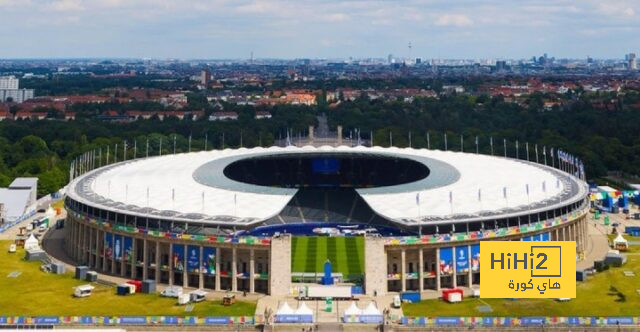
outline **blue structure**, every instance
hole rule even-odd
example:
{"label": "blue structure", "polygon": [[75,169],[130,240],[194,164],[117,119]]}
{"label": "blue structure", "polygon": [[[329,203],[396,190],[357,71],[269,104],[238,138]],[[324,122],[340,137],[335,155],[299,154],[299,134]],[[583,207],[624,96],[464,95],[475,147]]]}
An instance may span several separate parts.
{"label": "blue structure", "polygon": [[328,259],[324,264],[324,275],[322,279],[322,284],[325,285],[333,285],[334,281],[332,277],[332,265],[331,263]]}
{"label": "blue structure", "polygon": [[640,205],[640,194],[635,196],[635,201],[636,205]]}
{"label": "blue structure", "polygon": [[627,196],[623,195],[618,198],[618,205],[620,208],[627,209],[629,208],[629,200]]}
{"label": "blue structure", "polygon": [[625,233],[630,235],[633,236],[640,236],[640,227],[638,226],[626,226],[625,229]]}

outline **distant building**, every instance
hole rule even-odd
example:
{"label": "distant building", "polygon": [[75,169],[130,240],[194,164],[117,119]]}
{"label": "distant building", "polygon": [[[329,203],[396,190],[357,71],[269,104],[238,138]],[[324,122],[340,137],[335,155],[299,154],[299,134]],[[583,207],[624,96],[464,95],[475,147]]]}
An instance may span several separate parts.
{"label": "distant building", "polygon": [[25,214],[35,209],[37,198],[37,186],[38,178],[16,178],[9,186],[8,188],[0,188],[0,205],[2,206],[0,214],[3,214],[0,217],[5,222],[11,222],[16,220]]}
{"label": "distant building", "polygon": [[209,117],[209,121],[214,121],[233,120],[237,120],[239,115],[235,112],[213,112]]}
{"label": "distant building", "polygon": [[15,90],[19,88],[19,79],[18,79],[14,76],[1,76],[0,79],[0,89],[2,90],[6,89],[11,90]]}
{"label": "distant building", "polygon": [[203,86],[208,87],[210,83],[211,74],[209,70],[208,69],[205,69],[201,71],[200,81]]}
{"label": "distant building", "polygon": [[636,55],[635,53],[629,53],[627,56],[628,66],[629,70],[637,70],[637,66]]}
{"label": "distant building", "polygon": [[34,98],[34,89],[19,89],[19,80],[14,76],[2,76],[0,79],[0,102],[11,101],[17,103],[21,103],[27,100]]}
{"label": "distant building", "polygon": [[504,60],[499,60],[497,61],[496,62],[496,71],[505,71],[507,68],[506,61]]}
{"label": "distant building", "polygon": [[255,119],[270,119],[272,116],[270,112],[262,111],[258,111],[256,112],[255,113]]}

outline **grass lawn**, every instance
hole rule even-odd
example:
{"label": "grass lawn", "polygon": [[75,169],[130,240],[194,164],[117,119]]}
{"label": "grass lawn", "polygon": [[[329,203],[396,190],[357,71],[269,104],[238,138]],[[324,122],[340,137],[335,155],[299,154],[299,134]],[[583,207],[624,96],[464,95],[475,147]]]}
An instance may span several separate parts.
{"label": "grass lawn", "polygon": [[310,237],[301,236],[292,238],[292,272],[322,272],[324,264],[327,259],[332,262],[334,272],[340,272],[346,276],[352,274],[362,274],[364,271],[364,237]]}
{"label": "grass lawn", "polygon": [[[558,302],[553,299],[521,299],[517,300],[497,299],[484,299],[466,298],[463,302],[455,304],[446,303],[440,300],[426,300],[416,304],[407,304],[403,305],[404,314],[408,316],[537,316],[636,316],[640,315],[640,296],[636,290],[640,288],[640,256],[637,252],[638,246],[632,246],[627,259],[627,263],[621,267],[607,270],[588,277],[587,282],[577,282],[576,298],[568,302]],[[490,305],[493,312],[479,312],[478,306]],[[635,271],[636,277],[626,277],[622,271]]]}
{"label": "grass lawn", "polygon": [[[87,283],[73,278],[72,274],[68,273],[63,275],[45,274],[39,270],[41,264],[37,262],[28,262],[23,260],[24,251],[20,250],[13,254],[8,253],[9,241],[0,241],[0,315],[45,315],[68,316],[93,315],[99,316],[106,315],[137,315],[160,316],[164,315],[187,316],[233,316],[254,315],[256,303],[238,301],[235,305],[228,307],[222,306],[219,301],[207,301],[195,304],[191,312],[185,312],[185,306],[177,306],[175,298],[164,298],[154,294],[136,294],[128,296],[117,296],[113,287],[94,284],[96,288],[91,297],[79,299],[72,296],[73,287]],[[22,273],[16,278],[8,278],[9,274],[15,271]]]}

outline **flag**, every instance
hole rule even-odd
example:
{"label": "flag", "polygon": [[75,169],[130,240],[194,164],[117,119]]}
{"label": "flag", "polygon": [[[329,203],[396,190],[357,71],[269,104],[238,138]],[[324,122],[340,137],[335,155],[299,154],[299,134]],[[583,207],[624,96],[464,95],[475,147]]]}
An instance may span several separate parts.
{"label": "flag", "polygon": [[452,204],[453,202],[453,195],[451,190],[449,193],[449,203]]}
{"label": "flag", "polygon": [[507,188],[505,187],[503,187],[503,198],[506,199],[507,197]]}
{"label": "flag", "polygon": [[543,192],[547,193],[546,192],[546,181],[543,181],[542,184],[542,188]]}
{"label": "flag", "polygon": [[526,184],[526,194],[529,195],[529,184]]}
{"label": "flag", "polygon": [[481,193],[481,189],[478,189],[478,201],[481,201],[482,198]]}
{"label": "flag", "polygon": [[420,194],[418,193],[416,193],[416,205],[419,205],[420,203]]}
{"label": "flag", "polygon": [[237,204],[237,194],[234,194],[234,204]]}

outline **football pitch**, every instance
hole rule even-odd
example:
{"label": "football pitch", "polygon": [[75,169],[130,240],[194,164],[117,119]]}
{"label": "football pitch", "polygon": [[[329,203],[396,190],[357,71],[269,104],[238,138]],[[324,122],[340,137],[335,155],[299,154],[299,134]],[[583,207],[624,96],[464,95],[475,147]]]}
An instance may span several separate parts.
{"label": "football pitch", "polygon": [[301,236],[292,238],[292,272],[322,272],[325,261],[328,260],[332,262],[333,272],[341,272],[345,277],[351,275],[364,273],[364,237],[309,237]]}

